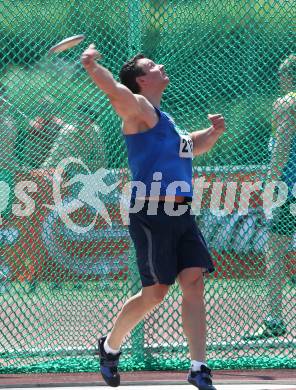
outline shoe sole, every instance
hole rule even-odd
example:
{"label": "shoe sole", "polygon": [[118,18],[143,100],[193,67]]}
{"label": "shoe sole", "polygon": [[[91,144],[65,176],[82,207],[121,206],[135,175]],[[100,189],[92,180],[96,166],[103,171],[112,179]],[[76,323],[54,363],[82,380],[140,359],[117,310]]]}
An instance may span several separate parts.
{"label": "shoe sole", "polygon": [[116,387],[120,386],[120,376],[113,378],[115,379],[109,380],[111,379],[106,377],[101,373],[102,376],[108,386],[112,387]]}
{"label": "shoe sole", "polygon": [[209,388],[208,386],[206,387],[202,386],[200,387],[196,385],[195,381],[188,378],[189,379],[187,379],[189,383],[196,387],[200,390],[216,390],[216,388],[214,387]]}

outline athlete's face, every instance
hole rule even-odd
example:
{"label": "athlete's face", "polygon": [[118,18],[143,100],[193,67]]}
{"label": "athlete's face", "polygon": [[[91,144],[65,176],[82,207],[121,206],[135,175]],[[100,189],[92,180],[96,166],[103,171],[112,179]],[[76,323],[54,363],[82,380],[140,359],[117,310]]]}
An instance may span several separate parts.
{"label": "athlete's face", "polygon": [[169,82],[169,78],[165,72],[163,64],[156,64],[151,60],[147,58],[142,59],[138,60],[138,64],[143,70],[145,74],[144,76],[140,76],[136,79],[142,89],[157,89],[164,90],[166,86],[167,86]]}

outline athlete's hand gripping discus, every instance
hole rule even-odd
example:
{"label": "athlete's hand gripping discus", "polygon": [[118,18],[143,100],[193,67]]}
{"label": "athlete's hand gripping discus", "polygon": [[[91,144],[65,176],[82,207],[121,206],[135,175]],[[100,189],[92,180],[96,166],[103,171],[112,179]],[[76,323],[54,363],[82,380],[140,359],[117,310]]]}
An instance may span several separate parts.
{"label": "athlete's hand gripping discus", "polygon": [[57,53],[62,52],[69,49],[74,47],[81,43],[85,38],[85,35],[83,34],[79,34],[81,35],[77,35],[69,37],[61,41],[55,45],[50,48],[49,53]]}
{"label": "athlete's hand gripping discus", "polygon": [[102,56],[96,49],[94,44],[93,43],[89,45],[89,46],[83,53],[81,57],[81,60],[84,67],[87,68],[92,65],[95,60],[99,60],[103,57]]}

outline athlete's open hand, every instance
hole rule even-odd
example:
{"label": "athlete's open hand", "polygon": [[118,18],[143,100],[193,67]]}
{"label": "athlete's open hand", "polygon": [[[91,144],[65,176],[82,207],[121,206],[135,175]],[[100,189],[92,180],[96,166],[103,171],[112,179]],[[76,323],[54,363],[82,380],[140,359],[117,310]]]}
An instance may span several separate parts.
{"label": "athlete's open hand", "polygon": [[92,67],[95,61],[101,58],[101,56],[99,52],[96,49],[94,44],[91,44],[83,53],[81,57],[81,61],[84,67],[87,68]]}
{"label": "athlete's open hand", "polygon": [[212,125],[212,127],[216,133],[220,135],[223,134],[226,129],[224,117],[220,114],[209,114],[208,117]]}

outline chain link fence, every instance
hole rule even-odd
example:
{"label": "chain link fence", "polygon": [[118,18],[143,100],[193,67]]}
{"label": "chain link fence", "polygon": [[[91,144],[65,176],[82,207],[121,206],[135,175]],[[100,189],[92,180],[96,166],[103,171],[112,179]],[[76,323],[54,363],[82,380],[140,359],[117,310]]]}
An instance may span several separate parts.
{"label": "chain link fence", "polygon": [[[208,326],[207,349],[209,362],[213,368],[295,368],[296,318],[295,168],[296,145],[295,134],[295,7],[293,1],[267,0],[248,1],[124,0],[76,0],[3,0],[0,5],[1,32],[0,47],[0,129],[1,139],[0,162],[0,305],[0,372],[43,372],[98,371],[98,362],[95,353],[97,336],[107,333],[126,299],[141,288],[134,253],[122,213],[126,201],[122,193],[129,178],[126,153],[118,119],[105,97],[90,81],[80,62],[81,51],[93,41],[103,57],[102,62],[116,77],[123,63],[139,51],[164,65],[171,81],[163,99],[163,109],[171,113],[179,127],[192,131],[208,127],[207,113],[222,112],[226,120],[227,131],[212,150],[194,160],[195,191],[199,193],[205,183],[203,196],[196,195],[195,208],[198,221],[211,249],[217,272],[205,279],[205,296]],[[125,342],[121,369],[187,369],[189,356],[187,342],[182,332],[180,311],[181,297],[179,288],[175,284],[163,303],[140,323]],[[49,48],[61,39],[84,32],[86,39],[82,45],[60,54],[48,55]]]}

